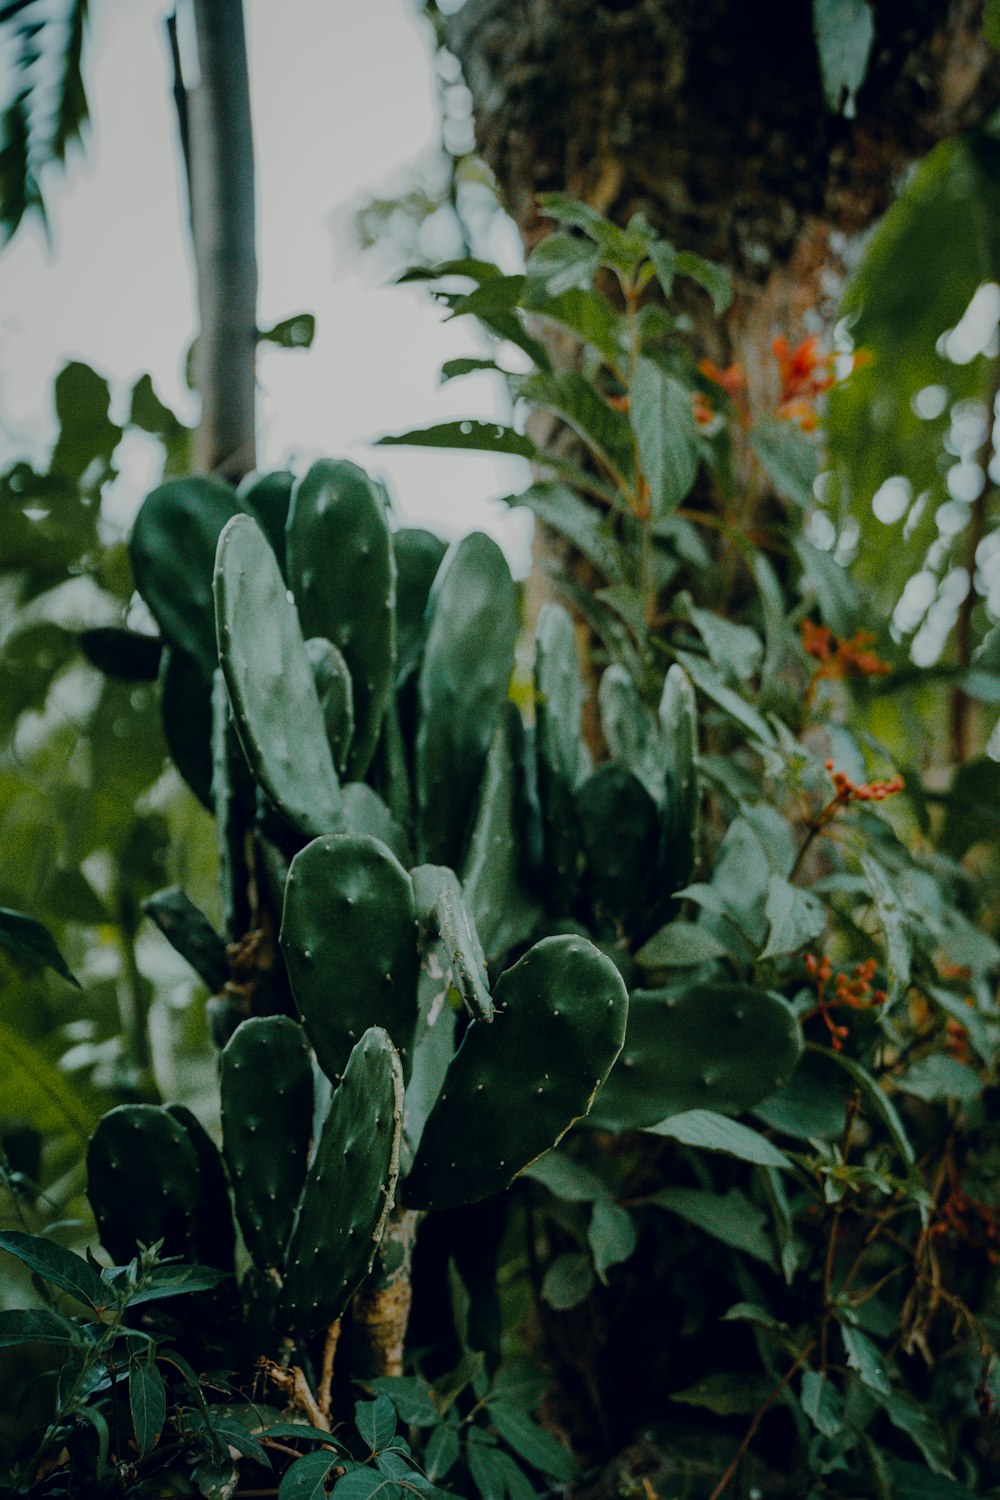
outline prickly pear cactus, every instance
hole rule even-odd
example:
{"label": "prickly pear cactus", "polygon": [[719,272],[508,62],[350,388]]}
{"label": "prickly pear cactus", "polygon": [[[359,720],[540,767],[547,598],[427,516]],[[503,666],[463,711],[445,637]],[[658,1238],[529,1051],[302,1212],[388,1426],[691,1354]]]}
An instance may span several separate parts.
{"label": "prickly pear cactus", "polygon": [[198,1261],[199,1235],[198,1219],[201,1182],[198,1154],[183,1124],[157,1105],[121,1105],[102,1116],[90,1142],[87,1155],[88,1195],[102,1243],[116,1264],[126,1264],[137,1252],[137,1246],[163,1240],[163,1255],[180,1256],[189,1261]]}
{"label": "prickly pear cactus", "polygon": [[221,1054],[220,1072],[224,1154],[232,1183],[236,1215],[251,1257],[259,1268],[280,1267],[306,1170],[313,1111],[313,1079],[308,1045],[301,1027],[287,1016],[249,1018],[238,1027]]}
{"label": "prickly pear cactus", "polygon": [[334,1090],[307,1175],[286,1256],[281,1312],[290,1327],[302,1334],[314,1333],[342,1315],[353,1293],[370,1270],[394,1197],[398,1175],[403,1097],[402,1071],[397,1053],[384,1029],[367,1029],[352,1052],[338,1087]]}
{"label": "prickly pear cactus", "polygon": [[493,992],[498,1011],[489,1027],[478,1021],[471,1024],[447,1071],[441,1094],[425,1125],[416,1158],[405,1187],[405,1202],[414,1208],[439,1209],[477,1201],[508,1186],[520,1171],[555,1144],[572,1124],[586,1114],[619,1053],[624,1039],[628,1004],[625,986],[614,964],[585,939],[573,936],[544,939],[500,977]]}
{"label": "prickly pear cactus", "polygon": [[321,637],[310,637],[305,643],[322,712],[328,740],[338,773],[345,774],[355,728],[352,680],[344,657],[333,643]]}
{"label": "prickly pear cactus", "polygon": [[236,516],[227,524],[219,540],[214,585],[219,657],[240,741],[253,775],[277,809],[302,832],[313,836],[342,826],[340,787],[299,622],[272,551],[257,523],[248,516]]}
{"label": "prickly pear cactus", "polygon": [[286,534],[288,577],[305,635],[330,640],[345,659],[353,686],[354,731],[347,759],[346,773],[355,778],[363,776],[369,765],[395,678],[395,563],[383,494],[360,468],[346,461],[321,460],[314,464],[293,490]]}
{"label": "prickly pear cactus", "polygon": [[583,695],[574,629],[570,617],[561,606],[549,603],[542,607],[536,629],[534,681],[536,710],[539,795],[543,817],[547,874],[556,908],[569,911],[576,886],[579,845],[574,798],[582,767],[581,723]]}
{"label": "prickly pear cactus", "polygon": [[417,1016],[418,945],[413,889],[410,877],[384,845],[370,836],[336,835],[316,839],[295,856],[288,875],[280,939],[297,1006],[321,1067],[335,1083],[343,1072],[353,1047],[370,1026],[382,1025],[396,1043],[408,1071],[409,1048]]}
{"label": "prickly pear cactus", "polygon": [[723,1115],[738,1115],[781,1087],[794,1070],[802,1049],[802,1035],[793,1011],[785,1000],[771,992],[739,984],[698,984],[677,990],[634,991],[630,999],[628,1029],[622,1053],[590,1114],[590,1123],[611,1130],[637,1129],[691,1109],[707,1109]]}
{"label": "prickly pear cactus", "polygon": [[522,878],[523,855],[515,755],[515,735],[519,725],[517,708],[509,703],[498,722],[485,765],[478,808],[462,876],[464,898],[488,959],[494,962],[530,937],[542,912],[537,902],[531,897]]}
{"label": "prickly pear cactus", "polygon": [[494,728],[506,698],[513,664],[516,617],[514,586],[507,563],[497,544],[482,534],[471,534],[454,546],[441,566],[428,601],[429,623],[418,684],[419,716],[416,738],[417,844],[421,859],[459,868],[473,823],[480,779]]}
{"label": "prickly pear cactus", "polygon": [[460,884],[453,871],[441,866],[423,865],[411,871],[417,917],[422,929],[424,946],[439,940],[444,961],[453,985],[472,1017],[487,1022],[492,1020],[495,1008],[489,992],[485,958],[479,937],[466,909]]}

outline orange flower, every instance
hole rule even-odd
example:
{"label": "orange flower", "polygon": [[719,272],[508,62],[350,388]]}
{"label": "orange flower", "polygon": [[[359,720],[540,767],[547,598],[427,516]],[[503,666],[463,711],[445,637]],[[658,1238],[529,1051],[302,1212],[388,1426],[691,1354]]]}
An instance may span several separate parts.
{"label": "orange flower", "polygon": [[886,1000],[886,992],[880,989],[872,990],[872,983],[877,967],[876,958],[870,958],[856,966],[851,977],[842,972],[837,974],[834,984],[835,994],[833,999],[827,999],[826,991],[832,976],[832,964],[828,955],[817,956],[810,953],[804,957],[806,972],[817,989],[817,1005],[808,1015],[820,1014],[829,1033],[833,1050],[840,1052],[849,1033],[848,1026],[834,1022],[831,1012],[837,1006],[866,1010],[883,1005]]}
{"label": "orange flower", "polygon": [[830,775],[834,785],[834,802],[844,804],[856,802],[880,801],[901,791],[904,786],[903,776],[897,774],[889,780],[858,784],[853,783],[844,771],[834,771],[834,762],[829,758],[825,763],[825,768]]}
{"label": "orange flower", "polygon": [[825,679],[863,678],[888,675],[892,670],[891,664],[884,661],[869,649],[877,637],[871,632],[859,631],[849,640],[839,640],[828,628],[804,617],[801,623],[801,638],[804,651],[818,662],[808,688],[808,699],[811,700],[819,681]]}
{"label": "orange flower", "polygon": [[698,369],[705,377],[721,387],[731,399],[735,399],[745,388],[746,382],[745,372],[740,364],[734,363],[729,365],[726,369],[722,369],[709,360],[705,359],[698,364]]}
{"label": "orange flower", "polygon": [[703,393],[696,391],[693,395],[693,412],[697,426],[709,426],[715,419],[716,414],[710,403]]}

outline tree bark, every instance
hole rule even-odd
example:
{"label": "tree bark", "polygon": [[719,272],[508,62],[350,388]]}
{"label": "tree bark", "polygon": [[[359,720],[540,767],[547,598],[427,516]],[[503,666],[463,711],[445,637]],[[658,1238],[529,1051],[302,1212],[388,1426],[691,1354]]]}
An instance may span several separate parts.
{"label": "tree bark", "polygon": [[255,466],[255,375],[257,282],[254,163],[245,34],[242,0],[193,0],[199,73],[187,93],[188,164],[197,294],[200,326],[195,349],[195,383],[203,404],[195,445],[195,469],[201,472],[215,473],[236,483]]}

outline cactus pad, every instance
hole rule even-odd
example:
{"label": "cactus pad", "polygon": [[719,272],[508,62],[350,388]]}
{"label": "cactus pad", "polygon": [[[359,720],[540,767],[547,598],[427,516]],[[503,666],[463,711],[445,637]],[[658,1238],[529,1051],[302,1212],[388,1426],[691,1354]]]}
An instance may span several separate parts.
{"label": "cactus pad", "polygon": [[313,1114],[312,1070],[308,1044],[300,1025],[287,1016],[249,1018],[238,1027],[221,1054],[221,1099],[224,1152],[233,1186],[236,1215],[251,1256],[258,1267],[280,1267],[305,1174]]}
{"label": "cactus pad", "polygon": [[552,897],[557,908],[568,911],[576,884],[578,843],[574,795],[581,768],[581,722],[583,695],[573,623],[563,607],[550,603],[543,606],[537,624],[535,650],[535,688],[539,794],[544,827],[545,859]]}
{"label": "cactus pad", "polygon": [[413,890],[409,876],[385,845],[366,835],[333,835],[314,840],[292,861],[286,888],[280,940],[295,998],[307,1032],[323,1070],[336,1082],[361,1034],[373,1025],[383,1025],[406,1060],[417,1016],[418,949]]}
{"label": "cactus pad", "polygon": [[159,1106],[132,1103],[114,1108],[100,1119],[87,1152],[88,1196],[102,1243],[116,1264],[124,1264],[137,1254],[137,1246],[163,1239],[163,1254],[197,1260],[199,1202],[201,1183],[197,1153],[184,1126]]}
{"label": "cactus pad", "polygon": [[525,891],[520,878],[521,855],[516,830],[520,824],[513,742],[517,709],[513,704],[507,706],[497,725],[486,762],[477,814],[462,875],[465,901],[489,961],[494,962],[532,935],[541,910]]}
{"label": "cactus pad", "polygon": [[403,1096],[401,1061],[384,1029],[372,1027],[361,1037],[332,1096],[304,1186],[286,1257],[283,1311],[294,1329],[303,1334],[314,1333],[342,1315],[350,1298],[371,1267],[393,1200],[397,1180]]}
{"label": "cactus pad", "polygon": [[740,1114],[777,1090],[790,1077],[802,1049],[801,1033],[792,1009],[780,996],[744,985],[695,985],[679,990],[636,991],[631,998],[628,1030],[621,1056],[591,1112],[590,1122],[608,1130],[637,1129],[697,1107],[728,1115]]}
{"label": "cactus pad", "polygon": [[493,994],[499,1009],[491,1026],[472,1022],[449,1067],[439,1099],[427,1121],[406,1187],[407,1206],[438,1209],[475,1201],[505,1188],[519,1172],[556,1143],[575,1120],[585,1115],[621,1049],[629,1006],[624,984],[614,964],[583,938],[567,936],[542,940],[498,980]]}
{"label": "cactus pad", "polygon": [[259,525],[247,515],[231,519],[220,537],[214,585],[220,661],[241,744],[255,779],[281,813],[306,834],[326,833],[341,826],[340,788],[299,623],[273,553]]}
{"label": "cactus pad", "polygon": [[344,774],[354,734],[353,688],[349,670],[344,657],[332,642],[321,637],[311,637],[305,643],[322,712],[328,741],[338,773]]}

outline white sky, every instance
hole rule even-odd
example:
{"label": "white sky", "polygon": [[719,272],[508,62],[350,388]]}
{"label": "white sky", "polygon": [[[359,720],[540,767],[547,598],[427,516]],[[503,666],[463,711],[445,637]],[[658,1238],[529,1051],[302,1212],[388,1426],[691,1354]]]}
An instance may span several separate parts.
{"label": "white sky", "polygon": [[[494,377],[478,374],[439,389],[438,369],[445,359],[482,350],[470,320],[443,325],[440,311],[419,288],[387,286],[383,267],[345,248],[344,214],[365,195],[390,192],[403,168],[431,148],[439,130],[428,29],[407,0],[247,0],[252,100],[257,151],[261,327],[303,310],[317,314],[317,339],[308,353],[262,349],[260,361],[259,467],[306,463],[317,455],[348,456],[385,477],[404,521],[455,535],[479,526],[502,541],[518,574],[528,571],[530,527],[526,512],[513,515],[493,498],[524,487],[529,475],[522,461],[369,446],[379,434],[463,416],[507,418]],[[82,358],[106,375],[122,396],[139,372],[149,371],[161,396],[190,422],[196,411],[181,378],[183,355],[194,333],[193,292],[163,25],[168,0],[94,0],[87,69],[93,123],[84,160],[74,159],[67,173],[46,181],[53,241],[51,252],[38,225],[26,225],[0,255],[0,453],[35,450],[51,433],[50,397],[52,376],[67,358]],[[113,500],[113,514],[127,519],[155,478],[150,447],[136,436]],[[514,232],[500,230],[499,254],[516,255]]]}

